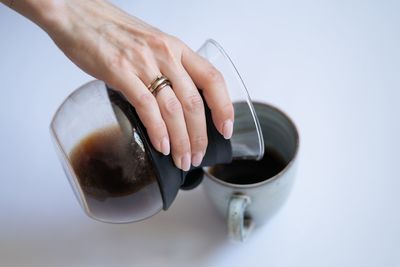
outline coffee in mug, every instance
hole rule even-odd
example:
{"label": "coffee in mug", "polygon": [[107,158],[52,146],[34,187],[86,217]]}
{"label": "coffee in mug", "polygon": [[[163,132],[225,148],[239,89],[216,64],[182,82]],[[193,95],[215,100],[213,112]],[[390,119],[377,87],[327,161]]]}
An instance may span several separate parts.
{"label": "coffee in mug", "polygon": [[[296,127],[290,118],[284,113],[271,105],[260,103],[253,103],[261,126],[265,145],[265,152],[263,157],[260,161],[248,160],[233,161],[229,164],[220,164],[212,167],[204,168],[204,178],[203,185],[206,193],[213,204],[225,219],[227,223],[228,234],[233,240],[242,241],[246,238],[254,226],[259,226],[263,224],[277,212],[287,199],[294,181],[299,145],[299,136]],[[237,127],[243,127],[246,122],[236,121]]]}

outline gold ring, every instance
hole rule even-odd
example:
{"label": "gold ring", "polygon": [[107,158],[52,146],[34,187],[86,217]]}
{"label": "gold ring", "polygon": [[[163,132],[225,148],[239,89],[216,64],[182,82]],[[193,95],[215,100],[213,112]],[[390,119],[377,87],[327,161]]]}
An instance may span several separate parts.
{"label": "gold ring", "polygon": [[171,86],[171,83],[168,78],[162,75],[159,75],[147,86],[150,92],[155,96],[157,95],[160,90],[166,86]]}
{"label": "gold ring", "polygon": [[172,87],[170,81],[168,80],[158,86],[153,92],[153,94],[156,98],[157,94],[165,87],[168,86]]}

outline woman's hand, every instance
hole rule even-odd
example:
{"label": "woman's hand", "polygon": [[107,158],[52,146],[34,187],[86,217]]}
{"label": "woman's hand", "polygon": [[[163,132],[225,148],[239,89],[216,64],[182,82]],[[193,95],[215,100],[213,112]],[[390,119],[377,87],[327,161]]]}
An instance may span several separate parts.
{"label": "woman's hand", "polygon": [[[207,60],[199,56],[178,39],[165,33],[126,13],[107,2],[102,0],[83,1],[79,0],[31,0],[25,1],[19,0],[18,3],[25,2],[35,7],[24,11],[25,15],[40,25],[49,35],[59,47],[76,65],[89,74],[103,81],[124,94],[134,107],[146,128],[154,148],[166,155],[171,151],[176,166],[187,171],[191,165],[198,166],[201,162],[208,144],[204,108],[204,104],[197,88],[201,88],[208,105],[211,110],[214,123],[219,132],[227,139],[231,137],[233,126],[233,107],[229,97],[223,77]],[[151,94],[147,87],[157,76],[162,74],[170,80],[173,88],[165,87],[155,96]],[[16,4],[13,8],[18,10]]]}

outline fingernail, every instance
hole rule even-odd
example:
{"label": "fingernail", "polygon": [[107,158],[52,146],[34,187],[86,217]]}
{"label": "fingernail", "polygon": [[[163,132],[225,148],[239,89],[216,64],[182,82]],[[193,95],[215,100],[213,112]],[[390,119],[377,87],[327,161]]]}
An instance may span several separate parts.
{"label": "fingernail", "polygon": [[201,163],[203,158],[203,154],[201,153],[197,153],[193,155],[192,158],[192,165],[196,167],[198,167]]}
{"label": "fingernail", "polygon": [[181,160],[180,160],[177,158],[173,157],[173,160],[177,168],[182,169],[181,166]]}
{"label": "fingernail", "polygon": [[170,153],[170,146],[169,139],[166,137],[165,136],[162,140],[161,145],[161,150],[162,154],[167,155]]}
{"label": "fingernail", "polygon": [[233,122],[230,120],[226,120],[223,125],[223,135],[225,139],[230,139],[232,137],[233,127]]}
{"label": "fingernail", "polygon": [[189,153],[185,153],[183,157],[182,155],[181,162],[181,169],[185,171],[188,171],[190,167],[191,162],[190,155]]}

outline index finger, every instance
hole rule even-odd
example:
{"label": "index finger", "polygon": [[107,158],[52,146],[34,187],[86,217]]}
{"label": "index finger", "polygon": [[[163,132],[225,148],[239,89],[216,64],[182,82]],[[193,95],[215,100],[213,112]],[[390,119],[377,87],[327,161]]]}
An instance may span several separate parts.
{"label": "index finger", "polygon": [[128,72],[121,72],[116,81],[116,88],[120,90],[134,107],[146,129],[152,143],[156,150],[157,150],[167,156],[170,152],[169,137],[165,123],[162,117],[156,100],[140,79],[136,76]]}

